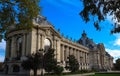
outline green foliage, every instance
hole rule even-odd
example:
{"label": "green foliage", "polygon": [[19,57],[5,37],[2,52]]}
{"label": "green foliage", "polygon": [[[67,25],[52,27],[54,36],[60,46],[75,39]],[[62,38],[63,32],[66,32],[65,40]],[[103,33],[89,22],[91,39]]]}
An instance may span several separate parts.
{"label": "green foliage", "polygon": [[79,70],[80,73],[89,73],[91,71],[87,70]]}
{"label": "green foliage", "polygon": [[120,70],[120,59],[119,57],[116,61],[115,66],[115,70]]}
{"label": "green foliage", "polygon": [[[111,31],[111,33],[113,33],[120,32],[120,28],[119,24],[120,20],[120,0],[81,0],[83,3],[84,8],[83,9],[80,13],[80,14],[84,21],[88,22],[89,20],[90,22],[90,17],[93,16],[94,16],[92,20],[94,21],[94,25],[98,31],[99,30],[101,29],[99,24],[100,22],[105,20],[107,16],[111,16],[113,21],[115,22],[114,25],[115,25]],[[95,20],[94,18],[95,16]]]}
{"label": "green foliage", "polygon": [[62,71],[63,73],[64,68],[62,66],[58,65],[54,68],[54,73],[58,75],[61,75]]}
{"label": "green foliage", "polygon": [[37,52],[37,53],[27,56],[27,60],[24,60],[21,65],[22,65],[22,67],[26,70],[33,70],[34,72],[34,76],[38,75],[37,74],[37,70],[41,68],[42,66],[42,61],[43,55],[41,53]]}
{"label": "green foliage", "polygon": [[69,60],[68,63],[67,67],[71,72],[75,72],[79,70],[79,64],[77,60],[77,58],[76,60],[74,55],[69,55],[68,60]]}
{"label": "green foliage", "polygon": [[57,61],[54,56],[55,56],[54,53],[54,49],[47,49],[49,50],[45,53],[44,58],[44,67],[45,71],[49,72],[48,73],[53,71],[54,69],[57,65]]}
{"label": "green foliage", "polygon": [[6,37],[4,36],[6,32],[9,28],[10,26],[15,25],[16,28],[19,29],[25,29],[30,30],[32,27],[33,26],[32,19],[38,16],[40,9],[40,8],[39,4],[40,0],[0,0],[0,36],[1,34],[3,39],[4,38]]}

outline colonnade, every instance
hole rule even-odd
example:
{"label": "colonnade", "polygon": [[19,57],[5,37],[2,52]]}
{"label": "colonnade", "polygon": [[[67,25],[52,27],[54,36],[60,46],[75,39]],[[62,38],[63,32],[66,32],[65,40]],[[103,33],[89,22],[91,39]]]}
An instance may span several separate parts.
{"label": "colonnade", "polygon": [[61,63],[62,61],[63,65],[67,65],[65,64],[67,60],[68,62],[68,58],[66,58],[70,56],[68,55],[74,55],[78,62],[79,62],[80,68],[81,69],[88,69],[89,62],[88,57],[88,52],[83,51],[80,47],[80,49],[76,49],[75,47],[71,47],[68,45],[61,44]]}
{"label": "colonnade", "polygon": [[18,53],[17,49],[18,51],[17,44],[17,39],[20,38],[21,38],[21,44],[22,42],[21,47],[22,50],[21,51],[21,56],[25,56],[27,52],[26,49],[27,51],[27,34],[17,34],[19,35],[15,35],[8,37],[8,38],[6,42],[6,58],[13,58],[17,57],[17,51]]}

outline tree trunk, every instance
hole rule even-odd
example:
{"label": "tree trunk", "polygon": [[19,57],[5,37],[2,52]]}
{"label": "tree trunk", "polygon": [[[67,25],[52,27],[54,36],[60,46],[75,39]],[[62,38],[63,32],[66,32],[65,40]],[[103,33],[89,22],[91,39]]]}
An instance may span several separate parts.
{"label": "tree trunk", "polygon": [[34,76],[37,76],[37,69],[34,69]]}

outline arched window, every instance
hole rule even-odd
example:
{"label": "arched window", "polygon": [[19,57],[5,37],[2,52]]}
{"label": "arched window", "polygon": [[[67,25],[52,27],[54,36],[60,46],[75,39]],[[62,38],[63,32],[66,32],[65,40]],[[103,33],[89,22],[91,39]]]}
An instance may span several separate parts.
{"label": "arched window", "polygon": [[17,57],[21,57],[22,53],[22,39],[23,38],[19,37],[17,39],[16,49],[17,47]]}
{"label": "arched window", "polygon": [[46,52],[51,46],[51,43],[49,39],[45,39],[44,42],[44,48]]}
{"label": "arched window", "polygon": [[13,72],[19,72],[20,71],[20,67],[17,65],[13,65]]}

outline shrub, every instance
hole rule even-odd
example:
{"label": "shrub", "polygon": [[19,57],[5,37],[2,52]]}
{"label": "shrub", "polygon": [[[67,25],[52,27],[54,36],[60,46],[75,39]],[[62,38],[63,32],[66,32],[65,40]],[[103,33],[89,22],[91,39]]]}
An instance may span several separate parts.
{"label": "shrub", "polygon": [[79,64],[77,60],[74,55],[69,55],[68,59],[69,61],[68,60],[68,65],[66,65],[66,68],[70,70],[72,72],[77,72],[79,69]]}
{"label": "shrub", "polygon": [[60,75],[63,71],[64,70],[62,66],[57,65],[54,69],[54,73],[58,75]]}

